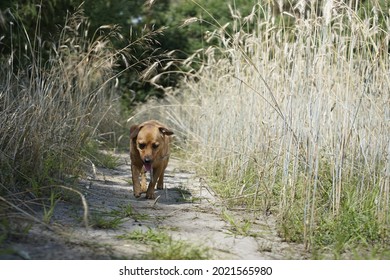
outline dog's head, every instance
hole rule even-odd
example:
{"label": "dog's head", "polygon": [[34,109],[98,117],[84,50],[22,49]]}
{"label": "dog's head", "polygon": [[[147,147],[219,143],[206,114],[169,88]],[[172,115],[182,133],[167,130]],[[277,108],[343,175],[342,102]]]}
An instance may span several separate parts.
{"label": "dog's head", "polygon": [[135,125],[130,128],[130,137],[133,144],[139,152],[140,157],[143,162],[146,171],[150,171],[152,167],[154,161],[161,159],[168,155],[164,154],[168,152],[168,141],[166,141],[166,137],[174,134],[172,131],[156,121],[149,121],[139,125]]}

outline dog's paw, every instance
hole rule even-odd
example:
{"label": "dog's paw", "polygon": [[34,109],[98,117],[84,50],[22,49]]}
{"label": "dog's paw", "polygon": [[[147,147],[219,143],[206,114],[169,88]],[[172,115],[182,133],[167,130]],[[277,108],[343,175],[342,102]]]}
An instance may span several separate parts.
{"label": "dog's paw", "polygon": [[138,198],[142,195],[139,193],[134,193],[134,197],[137,198]]}
{"label": "dog's paw", "polygon": [[155,195],[154,192],[147,192],[146,195],[146,199],[155,199]]}

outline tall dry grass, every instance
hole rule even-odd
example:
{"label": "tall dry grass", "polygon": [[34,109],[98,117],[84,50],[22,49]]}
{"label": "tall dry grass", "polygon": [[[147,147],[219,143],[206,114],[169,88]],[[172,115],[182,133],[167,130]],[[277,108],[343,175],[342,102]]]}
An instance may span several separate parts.
{"label": "tall dry grass", "polygon": [[[12,232],[14,219],[8,220],[10,213],[19,213],[36,221],[33,206],[44,206],[45,213],[47,202],[50,208],[54,208],[53,197],[59,198],[59,190],[72,191],[81,197],[86,211],[86,203],[81,193],[74,188],[77,179],[98,156],[97,140],[114,140],[116,145],[122,136],[123,130],[129,131],[122,126],[119,98],[116,87],[120,74],[140,64],[145,65],[157,57],[138,59],[133,56],[133,50],[142,46],[146,49],[150,48],[153,38],[162,30],[149,30],[136,39],[124,39],[117,25],[102,26],[92,34],[87,20],[81,8],[76,12],[68,17],[57,42],[42,41],[39,28],[39,20],[34,34],[29,34],[19,19],[10,13],[11,18],[8,36],[19,40],[19,50],[11,39],[11,55],[1,55],[0,73],[0,225]],[[123,48],[119,49],[114,44],[120,40],[125,43]],[[83,218],[87,222],[87,210]],[[118,73],[119,62],[122,70]]]}
{"label": "tall dry grass", "polygon": [[[194,152],[192,159],[203,172],[214,177],[212,185],[230,206],[277,214],[279,232],[286,240],[304,242],[309,249],[332,247],[340,254],[351,244],[369,245],[379,241],[388,243],[390,220],[390,79],[389,39],[390,22],[388,11],[372,10],[361,16],[347,6],[339,5],[321,17],[298,19],[292,27],[276,21],[269,6],[260,0],[249,16],[242,17],[233,10],[233,33],[228,34],[225,26],[209,32],[209,39],[217,39],[219,44],[194,55],[186,61],[188,65],[200,59],[202,63],[200,70],[189,75],[178,92],[171,93],[171,105],[164,108],[167,121],[174,125]],[[378,20],[377,13],[383,13],[383,21]]]}
{"label": "tall dry grass", "polygon": [[[96,37],[92,42],[88,38],[88,23],[80,12],[69,17],[57,43],[53,43],[49,55],[43,52],[45,42],[41,42],[37,33],[30,37],[20,24],[18,32],[25,32],[25,50],[12,50],[11,56],[4,58],[1,65],[0,120],[0,147],[1,169],[0,182],[2,189],[2,193],[12,192],[24,185],[28,187],[35,186],[39,189],[39,185],[43,183],[50,178],[59,178],[66,174],[71,174],[80,166],[76,164],[80,159],[80,151],[84,144],[94,136],[100,122],[114,102],[113,86],[112,82],[116,51],[112,48],[110,40],[115,34],[115,30],[107,27],[105,36]],[[13,28],[17,28],[20,22],[15,22]],[[11,28],[10,32],[17,32]],[[50,56],[47,60],[43,56]]]}
{"label": "tall dry grass", "polygon": [[[29,231],[30,225],[24,223],[25,219],[47,225],[50,221],[58,200],[71,198],[74,194],[81,198],[80,203],[84,209],[84,223],[88,227],[88,207],[86,199],[78,189],[78,179],[90,167],[97,163],[112,166],[117,164],[116,158],[99,153],[100,143],[117,148],[126,138],[128,130],[123,124],[120,100],[117,87],[121,75],[128,70],[132,71],[159,60],[163,56],[153,54],[148,57],[134,57],[138,49],[149,50],[154,44],[156,35],[160,35],[162,30],[146,29],[134,37],[130,29],[130,38],[123,37],[119,26],[113,25],[102,26],[91,34],[89,23],[81,7],[73,14],[69,14],[57,41],[42,41],[40,26],[41,14],[37,15],[36,29],[33,35],[23,26],[22,21],[9,10],[6,11],[9,27],[7,37],[11,38],[10,55],[0,54],[0,244],[14,234],[20,235]],[[21,216],[23,223],[17,222]]]}

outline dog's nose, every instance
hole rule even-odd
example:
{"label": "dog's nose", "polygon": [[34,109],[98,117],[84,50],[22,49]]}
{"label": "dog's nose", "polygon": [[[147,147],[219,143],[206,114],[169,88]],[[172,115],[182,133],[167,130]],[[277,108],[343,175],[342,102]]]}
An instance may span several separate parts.
{"label": "dog's nose", "polygon": [[145,164],[149,164],[152,163],[152,159],[149,157],[145,157],[144,162]]}

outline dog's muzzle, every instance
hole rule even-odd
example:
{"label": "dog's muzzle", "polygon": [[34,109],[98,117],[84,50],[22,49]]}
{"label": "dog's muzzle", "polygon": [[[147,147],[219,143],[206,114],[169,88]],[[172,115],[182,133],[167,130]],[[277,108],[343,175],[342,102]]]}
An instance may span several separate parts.
{"label": "dog's muzzle", "polygon": [[144,163],[144,167],[147,172],[151,171],[152,167],[152,159],[151,159],[147,157],[146,157],[143,162]]}

